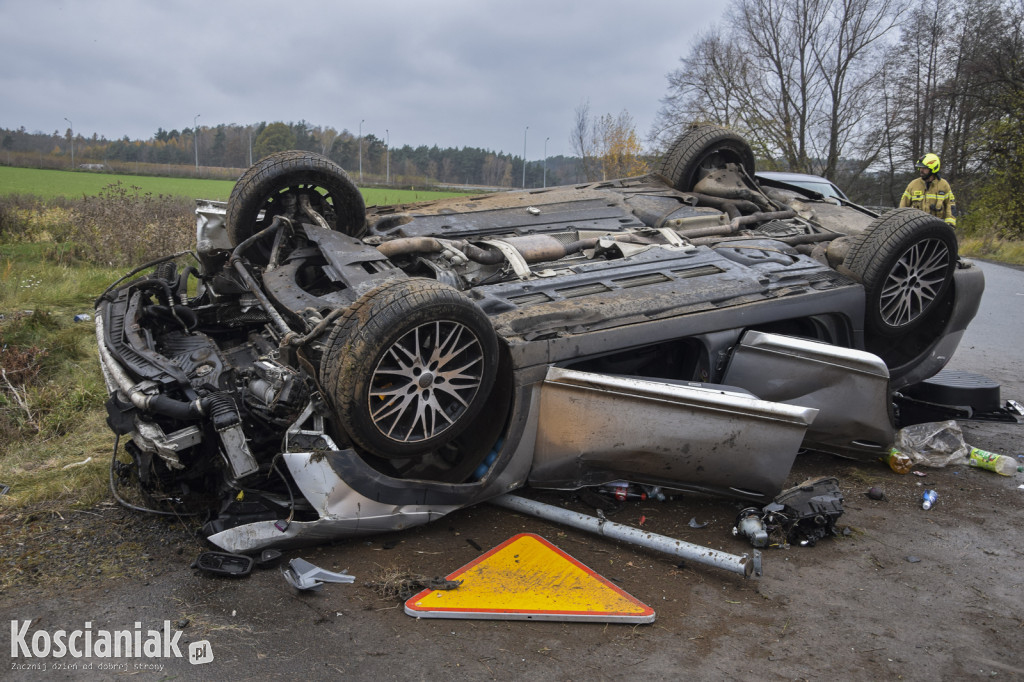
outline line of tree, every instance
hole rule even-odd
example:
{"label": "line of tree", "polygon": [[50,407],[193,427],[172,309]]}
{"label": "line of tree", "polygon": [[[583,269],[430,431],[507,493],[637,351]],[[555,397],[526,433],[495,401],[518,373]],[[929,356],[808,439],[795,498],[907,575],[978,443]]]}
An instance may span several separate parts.
{"label": "line of tree", "polygon": [[[521,186],[523,179],[523,158],[476,147],[449,148],[405,145],[388,149],[384,140],[371,133],[359,137],[349,131],[317,126],[301,121],[296,123],[271,122],[245,126],[230,124],[174,130],[159,129],[149,140],[109,140],[99,136],[83,137],[69,129],[52,133],[28,132],[24,127],[14,130],[0,129],[0,154],[0,161],[15,165],[29,163],[51,167],[70,167],[72,146],[77,167],[131,168],[133,164],[182,167],[199,166],[201,175],[209,176],[213,168],[231,169],[227,176],[236,176],[253,162],[277,151],[299,149],[324,154],[341,165],[358,181],[360,174],[366,184],[385,183],[404,185],[446,184],[512,188]],[[586,178],[577,159],[560,155],[527,162],[525,178],[527,187],[578,182]]]}
{"label": "line of tree", "polygon": [[711,122],[737,129],[753,142],[757,155],[781,169],[825,175],[864,203],[894,205],[914,172],[913,161],[929,151],[942,158],[942,174],[952,183],[968,229],[995,225],[1005,236],[1024,237],[1024,199],[1018,179],[1024,166],[1024,0],[772,0],[731,0],[723,21],[700,38],[668,76],[669,88],[649,139],[655,148],[662,148],[693,121]]}

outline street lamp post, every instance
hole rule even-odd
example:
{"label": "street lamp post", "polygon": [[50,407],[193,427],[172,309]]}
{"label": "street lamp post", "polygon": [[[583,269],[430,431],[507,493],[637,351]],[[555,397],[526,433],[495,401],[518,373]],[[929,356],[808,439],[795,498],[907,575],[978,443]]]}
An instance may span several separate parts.
{"label": "street lamp post", "polygon": [[546,137],[544,144],[544,154],[543,177],[543,187],[546,188],[546,168],[548,156],[547,153],[547,144],[550,138],[551,137]]}
{"label": "street lamp post", "polygon": [[362,166],[362,134],[361,132],[363,123],[366,121],[364,119],[360,121],[359,128],[359,138],[358,142],[359,150],[359,175],[360,183],[364,182],[363,181]]}
{"label": "street lamp post", "polygon": [[71,162],[72,169],[74,169],[74,135],[73,122],[65,116],[64,119],[69,123],[70,131]]}
{"label": "street lamp post", "polygon": [[195,167],[198,175],[199,164],[198,153],[198,139],[197,120],[200,114],[196,114],[194,117],[193,134],[194,138],[195,158]]}
{"label": "street lamp post", "polygon": [[386,184],[390,184],[390,138],[388,129],[386,129]]}
{"label": "street lamp post", "polygon": [[530,126],[526,126],[524,130],[524,142],[523,165],[522,186],[525,190],[526,170],[526,154],[527,132]]}

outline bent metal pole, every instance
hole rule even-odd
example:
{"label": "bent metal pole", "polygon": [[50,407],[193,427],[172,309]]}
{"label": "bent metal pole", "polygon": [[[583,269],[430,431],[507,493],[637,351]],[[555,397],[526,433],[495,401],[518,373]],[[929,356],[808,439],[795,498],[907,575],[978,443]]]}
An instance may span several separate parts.
{"label": "bent metal pole", "polygon": [[612,522],[605,519],[571,511],[511,494],[506,494],[490,500],[491,504],[615,539],[703,564],[719,568],[749,577],[756,571],[760,575],[760,556],[756,549],[754,559],[747,555],[737,556],[665,536]]}

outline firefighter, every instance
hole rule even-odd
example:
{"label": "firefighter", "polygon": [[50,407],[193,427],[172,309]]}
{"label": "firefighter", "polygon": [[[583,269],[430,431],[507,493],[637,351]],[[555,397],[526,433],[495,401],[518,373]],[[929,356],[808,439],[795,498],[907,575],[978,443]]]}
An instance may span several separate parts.
{"label": "firefighter", "polygon": [[926,153],[915,164],[920,176],[909,183],[900,201],[900,207],[912,207],[922,210],[942,219],[953,228],[956,224],[956,219],[954,214],[955,204],[955,198],[949,183],[939,175],[940,165],[940,159],[935,153]]}

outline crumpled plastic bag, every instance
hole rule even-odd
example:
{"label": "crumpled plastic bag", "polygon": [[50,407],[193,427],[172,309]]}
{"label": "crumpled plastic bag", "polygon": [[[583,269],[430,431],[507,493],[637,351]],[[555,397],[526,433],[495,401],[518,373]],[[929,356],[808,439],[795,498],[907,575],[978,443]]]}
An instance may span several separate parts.
{"label": "crumpled plastic bag", "polygon": [[935,468],[941,468],[957,460],[965,464],[971,448],[965,443],[960,425],[954,419],[941,422],[934,422],[911,425],[900,429],[896,435],[894,447],[911,458],[915,464]]}

